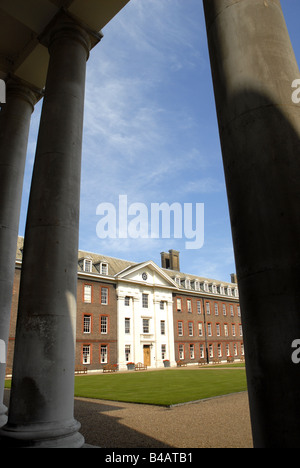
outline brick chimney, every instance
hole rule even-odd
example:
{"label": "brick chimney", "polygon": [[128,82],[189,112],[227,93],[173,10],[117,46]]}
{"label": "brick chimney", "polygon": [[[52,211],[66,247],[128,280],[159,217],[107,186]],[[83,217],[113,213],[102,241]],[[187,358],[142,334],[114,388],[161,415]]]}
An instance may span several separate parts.
{"label": "brick chimney", "polygon": [[231,283],[233,283],[237,284],[237,275],[234,273],[232,273],[231,276]]}
{"label": "brick chimney", "polygon": [[161,262],[162,268],[178,271],[180,271],[180,269],[179,256],[180,252],[176,250],[169,250],[169,253],[161,252]]}

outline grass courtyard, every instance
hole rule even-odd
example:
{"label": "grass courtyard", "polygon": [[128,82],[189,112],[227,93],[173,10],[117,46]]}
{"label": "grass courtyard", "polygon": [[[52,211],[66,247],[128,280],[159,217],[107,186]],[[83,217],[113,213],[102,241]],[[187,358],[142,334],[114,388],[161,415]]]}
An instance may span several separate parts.
{"label": "grass courtyard", "polygon": [[[106,400],[167,406],[239,392],[247,390],[246,377],[245,368],[236,368],[231,365],[230,368],[220,366],[207,369],[185,369],[149,370],[145,372],[131,372],[107,374],[102,374],[75,376],[75,397],[79,397]],[[5,388],[10,388],[12,380],[8,379],[5,383]]]}
{"label": "grass courtyard", "polygon": [[237,368],[215,368],[211,369],[172,369],[156,371],[120,373],[80,376],[75,376],[75,396],[79,397],[147,404],[166,406],[218,396],[247,390],[245,369]]}

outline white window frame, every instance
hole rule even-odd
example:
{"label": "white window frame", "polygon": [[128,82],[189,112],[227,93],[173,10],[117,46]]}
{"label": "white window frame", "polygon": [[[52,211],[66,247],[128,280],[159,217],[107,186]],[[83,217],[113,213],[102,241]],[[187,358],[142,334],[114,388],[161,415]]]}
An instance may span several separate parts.
{"label": "white window frame", "polygon": [[162,344],[161,347],[161,359],[163,359],[163,361],[166,357],[166,344]]}
{"label": "white window frame", "polygon": [[91,332],[91,327],[92,319],[91,315],[85,314],[83,318],[83,333],[86,334],[90,334]]}
{"label": "white window frame", "polygon": [[108,357],[108,345],[101,345],[100,352],[100,360],[101,364],[103,364],[107,363]]}
{"label": "white window frame", "polygon": [[84,303],[92,303],[92,285],[84,285]]}
{"label": "white window frame", "polygon": [[101,262],[100,265],[100,273],[103,275],[108,275],[108,263],[104,262]]}
{"label": "white window frame", "polygon": [[90,364],[91,362],[91,352],[90,345],[83,345],[82,350],[82,363],[85,364]]}
{"label": "white window frame", "polygon": [[126,307],[130,306],[130,297],[129,296],[125,296],[124,300],[124,304]]}
{"label": "white window frame", "polygon": [[125,345],[125,361],[127,362],[131,360],[131,346],[129,345]]}
{"label": "white window frame", "polygon": [[131,323],[130,318],[126,317],[125,318],[124,322],[125,326],[125,334],[130,334],[131,330]]}
{"label": "white window frame", "polygon": [[142,294],[142,307],[145,308],[149,308],[149,294],[143,293]]}
{"label": "white window frame", "polygon": [[143,318],[142,320],[143,334],[149,334],[150,332],[150,319],[146,318]]}
{"label": "white window frame", "polygon": [[106,287],[101,287],[101,305],[108,305],[108,288]]}
{"label": "white window frame", "polygon": [[108,332],[108,316],[102,315],[100,317],[100,333],[103,334],[107,334]]}
{"label": "white window frame", "polygon": [[87,273],[91,273],[92,271],[92,260],[90,259],[84,259],[83,264],[83,271]]}

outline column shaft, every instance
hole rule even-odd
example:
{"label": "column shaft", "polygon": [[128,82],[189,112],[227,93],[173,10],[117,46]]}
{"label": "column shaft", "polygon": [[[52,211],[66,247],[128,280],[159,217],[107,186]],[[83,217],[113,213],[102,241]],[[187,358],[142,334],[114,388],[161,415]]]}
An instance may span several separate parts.
{"label": "column shaft", "polygon": [[[18,232],[24,172],[31,116],[37,96],[26,86],[11,80],[7,85],[7,104],[3,105],[0,114],[0,256],[2,266],[0,270],[0,340],[5,343],[5,358],[0,361],[6,361],[9,332],[15,265]],[[7,423],[6,407],[2,404],[3,398],[6,362],[0,362],[0,427]]]}
{"label": "column shaft", "polygon": [[299,106],[292,102],[292,82],[299,77],[299,71],[289,37],[279,0],[204,0],[204,4],[218,119],[229,205],[240,297],[245,345],[246,365],[253,436],[255,447],[300,447],[300,367],[292,363],[292,341],[300,337],[299,289],[300,267],[300,164],[299,156],[300,134]]}
{"label": "column shaft", "polygon": [[74,368],[76,333],[76,307],[79,212],[82,137],[86,65],[90,45],[88,35],[69,19],[62,16],[52,30],[49,41],[50,60],[35,160],[25,236],[16,338],[11,399],[7,424],[2,431],[3,441],[11,445],[41,447],[81,447],[85,441],[79,433],[80,424],[74,420]]}

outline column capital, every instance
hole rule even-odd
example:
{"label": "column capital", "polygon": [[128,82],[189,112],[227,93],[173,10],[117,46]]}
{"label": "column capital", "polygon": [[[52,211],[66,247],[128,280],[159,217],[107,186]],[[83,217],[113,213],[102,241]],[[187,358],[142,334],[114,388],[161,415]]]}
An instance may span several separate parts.
{"label": "column capital", "polygon": [[35,89],[27,83],[16,77],[12,76],[7,79],[6,88],[7,96],[17,96],[25,101],[30,104],[32,108],[32,113],[36,104],[43,96],[43,91],[41,90]]}
{"label": "column capital", "polygon": [[50,53],[56,42],[61,39],[71,39],[80,43],[85,48],[87,55],[87,59],[88,61],[90,52],[96,43],[100,42],[103,36],[101,32],[97,33],[89,30],[74,19],[70,15],[63,11],[58,14],[40,39],[40,42],[48,48]]}

